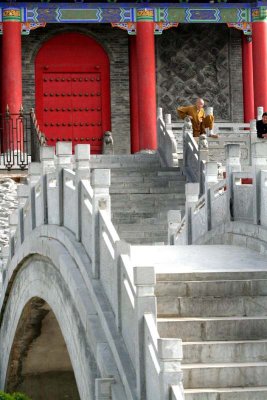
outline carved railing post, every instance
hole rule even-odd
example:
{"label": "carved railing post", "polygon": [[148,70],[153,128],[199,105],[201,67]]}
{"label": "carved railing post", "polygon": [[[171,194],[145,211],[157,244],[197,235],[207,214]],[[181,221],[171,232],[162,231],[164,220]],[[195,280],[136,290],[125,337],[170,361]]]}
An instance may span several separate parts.
{"label": "carved railing post", "polygon": [[115,382],[116,381],[112,378],[99,378],[95,379],[95,400],[111,400],[112,398],[112,394],[111,387]]}
{"label": "carved railing post", "polygon": [[192,206],[198,201],[199,197],[199,183],[187,183],[185,187],[186,201],[185,207],[186,211],[186,244],[192,244],[192,216],[191,214],[192,210]]}
{"label": "carved railing post", "polygon": [[198,151],[199,173],[199,177],[200,191],[199,196],[203,195],[205,191],[205,166],[209,159],[208,141],[207,140],[206,135],[203,134],[199,136]]}
{"label": "carved railing post", "polygon": [[262,140],[252,145],[252,162],[253,178],[254,192],[253,190],[254,196],[254,224],[260,224],[260,210],[261,206],[260,201],[261,196],[260,192],[261,188],[261,170],[266,169],[267,163],[267,142]]}
{"label": "carved railing post", "polygon": [[76,239],[80,242],[81,236],[81,180],[84,179],[90,180],[90,145],[82,144],[78,144],[75,148],[75,173],[76,185],[75,183],[77,193],[76,198],[76,209],[78,214],[77,221]]}
{"label": "carved railing post", "polygon": [[218,167],[217,162],[208,162],[206,163],[205,174],[205,186],[206,206],[207,227],[208,230],[212,229],[211,228],[211,206],[210,191],[210,187],[218,182]]}
{"label": "carved railing post", "polygon": [[178,230],[182,220],[181,214],[181,210],[170,210],[169,209],[167,219],[168,217],[168,244],[173,245],[174,245],[174,238],[177,231]]}
{"label": "carved railing post", "polygon": [[92,257],[92,265],[93,273],[95,278],[99,278],[99,266],[100,256],[99,239],[100,235],[99,228],[99,210],[105,210],[110,218],[111,214],[111,208],[109,191],[110,183],[110,169],[95,169],[92,173],[91,184],[94,192],[93,197],[93,220],[92,225],[93,235],[95,238],[95,248]]}
{"label": "carved railing post", "polygon": [[163,121],[163,109],[160,107],[158,107],[157,110],[157,117],[158,119],[162,119]]}
{"label": "carved railing post", "polygon": [[45,146],[40,148],[40,153],[41,169],[41,173],[43,174],[53,172],[55,171],[55,148],[52,146]]}
{"label": "carved railing post", "polygon": [[262,119],[263,111],[264,113],[264,108],[263,106],[259,106],[258,108],[257,106],[257,120],[261,120]]}
{"label": "carved railing post", "polygon": [[226,169],[227,191],[227,209],[226,216],[227,214],[229,220],[233,219],[233,204],[232,206],[233,198],[233,182],[232,173],[235,172],[240,172],[241,170],[241,165],[240,161],[241,155],[240,145],[238,144],[227,144],[226,146],[225,144],[226,160]]}
{"label": "carved railing post", "polygon": [[[159,379],[160,379],[161,396],[159,397],[162,399],[169,399],[170,389],[171,385],[176,385],[179,397],[177,398],[181,400],[183,399],[183,388],[182,381],[183,375],[181,367],[181,362],[183,358],[182,339],[173,339],[159,338],[157,342],[158,342],[158,350],[161,367],[160,369],[161,371]],[[176,366],[180,366],[179,370]]]}
{"label": "carved railing post", "polygon": [[250,121],[250,155],[249,153],[250,159],[250,165],[252,165],[252,147],[253,143],[257,142],[258,138],[257,137],[256,120],[254,119]]}
{"label": "carved railing post", "polygon": [[72,143],[70,142],[57,142],[56,145],[56,156],[57,164],[56,166],[58,171],[62,170],[63,168],[72,169],[73,169],[73,162],[72,147]]}
{"label": "carved railing post", "polygon": [[140,399],[145,397],[145,372],[144,339],[144,313],[150,313],[156,316],[156,299],[154,293],[154,289],[156,282],[156,277],[154,267],[150,266],[139,266],[134,268],[134,283],[136,287],[135,304],[135,316],[134,329],[136,329],[135,341],[136,345],[135,360],[135,368],[137,375],[137,391]]}

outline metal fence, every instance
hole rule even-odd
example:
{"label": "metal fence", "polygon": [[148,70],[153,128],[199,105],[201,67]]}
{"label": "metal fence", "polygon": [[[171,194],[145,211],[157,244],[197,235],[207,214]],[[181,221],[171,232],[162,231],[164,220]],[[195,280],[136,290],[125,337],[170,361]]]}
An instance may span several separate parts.
{"label": "metal fence", "polygon": [[23,170],[27,168],[30,161],[39,161],[40,155],[40,146],[45,144],[45,139],[39,129],[33,109],[30,113],[24,113],[22,107],[18,114],[10,114],[8,108],[5,114],[0,114],[0,169],[5,169],[9,170],[14,169],[19,169]]}

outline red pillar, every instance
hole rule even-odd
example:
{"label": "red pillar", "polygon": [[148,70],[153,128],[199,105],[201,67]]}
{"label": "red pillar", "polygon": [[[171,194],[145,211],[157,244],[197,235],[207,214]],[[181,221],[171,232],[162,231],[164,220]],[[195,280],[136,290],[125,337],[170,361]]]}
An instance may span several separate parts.
{"label": "red pillar", "polygon": [[254,109],[254,96],[253,73],[253,62],[252,45],[251,36],[247,36],[243,34],[242,39],[242,64],[243,86],[243,100],[244,118],[244,122],[246,123],[255,118]]}
{"label": "red pillar", "polygon": [[4,119],[3,134],[1,138],[1,152],[20,150],[21,153],[23,150],[23,127],[17,117],[13,117],[12,114],[19,114],[20,108],[22,104],[22,71],[21,48],[21,9],[7,8],[3,10],[3,26],[2,49],[2,113],[5,114],[8,105],[11,116]]}
{"label": "red pillar", "polygon": [[19,113],[22,102],[22,73],[21,50],[21,23],[13,20],[7,22],[3,22],[2,54],[2,110],[4,112],[8,103],[10,113]]}
{"label": "red pillar", "polygon": [[253,22],[253,33],[252,37],[253,49],[253,65],[254,87],[254,96],[255,116],[256,114],[257,107],[263,106],[265,112],[267,109],[267,22]]}
{"label": "red pillar", "polygon": [[156,111],[156,89],[155,66],[155,55],[154,32],[154,22],[151,22],[151,18],[153,21],[153,10],[137,10],[137,35],[136,39],[137,61],[138,85],[138,103],[139,125],[139,132],[140,150],[153,150],[157,149]]}
{"label": "red pillar", "polygon": [[138,109],[138,83],[137,64],[136,41],[136,36],[129,36],[129,82],[130,88],[129,86],[130,92],[130,121],[131,127],[130,125],[131,135],[131,153],[134,153],[138,152],[140,148],[139,143],[139,132]]}

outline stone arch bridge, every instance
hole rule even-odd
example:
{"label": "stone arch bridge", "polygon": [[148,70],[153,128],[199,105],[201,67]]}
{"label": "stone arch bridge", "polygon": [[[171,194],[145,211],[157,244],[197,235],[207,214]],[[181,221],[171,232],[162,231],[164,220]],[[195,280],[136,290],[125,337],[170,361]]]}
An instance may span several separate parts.
{"label": "stone arch bridge", "polygon": [[[165,339],[159,333],[156,321],[157,310],[155,292],[156,277],[154,268],[155,254],[170,255],[169,260],[177,253],[175,246],[165,246],[165,250],[145,246],[142,251],[129,245],[120,239],[111,221],[109,188],[110,184],[110,171],[105,169],[90,171],[89,145],[76,145],[74,163],[71,146],[67,143],[58,143],[56,156],[52,147],[42,147],[41,152],[41,163],[31,163],[29,170],[28,184],[20,187],[19,192],[20,210],[10,218],[10,240],[8,254],[3,254],[1,299],[0,352],[0,387],[9,390],[29,391],[39,399],[124,400],[183,400],[184,396],[181,362],[182,358],[182,340],[173,336]],[[265,162],[260,146],[255,146],[253,169],[248,172],[237,171],[231,162],[236,164],[236,158],[229,153],[227,179],[211,186],[207,169],[205,194],[201,201],[197,198],[194,185],[187,186],[187,198],[185,219],[179,223],[170,221],[169,239],[175,244],[206,243],[239,244],[256,249],[266,254],[266,218],[265,186],[258,183],[260,179],[265,179],[266,172],[259,167]],[[234,204],[232,216],[228,206],[230,197],[240,203],[245,198],[249,206],[241,208]],[[232,183],[244,178],[251,178],[254,183],[248,187]],[[210,249],[208,245],[204,257],[208,257]],[[259,255],[258,264],[263,262]]]}

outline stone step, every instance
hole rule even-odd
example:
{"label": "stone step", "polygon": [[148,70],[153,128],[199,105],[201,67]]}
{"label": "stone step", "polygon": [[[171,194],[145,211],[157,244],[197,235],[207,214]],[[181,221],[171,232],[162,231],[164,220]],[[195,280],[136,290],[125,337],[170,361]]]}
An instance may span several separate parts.
{"label": "stone step", "polygon": [[124,240],[128,243],[133,244],[148,245],[158,243],[166,244],[168,239],[167,232],[156,232],[158,231],[153,232],[149,231],[147,232],[141,231],[138,233],[134,231],[118,231],[119,237]]}
{"label": "stone step", "polygon": [[157,273],[157,282],[187,282],[202,282],[211,281],[211,282],[220,280],[220,281],[224,280],[228,282],[230,280],[240,280],[244,281],[246,280],[267,279],[267,270],[263,265],[262,269],[258,268],[258,269],[254,271],[250,269],[248,270],[244,268],[241,272],[237,264],[236,270],[231,269],[230,271],[225,270],[223,271],[207,271],[179,272],[161,272]]}
{"label": "stone step", "polygon": [[119,169],[111,169],[111,176],[114,177],[127,176],[125,177],[132,176],[142,176],[147,178],[164,178],[168,177],[169,178],[176,177],[177,179],[181,179],[185,180],[185,176],[181,174],[181,170],[178,166],[178,168],[170,168],[166,167],[152,168],[150,166],[139,168],[141,167],[137,165],[133,167],[126,167]]}
{"label": "stone step", "polygon": [[205,387],[211,388],[224,387],[228,388],[239,387],[252,387],[265,386],[267,381],[267,362],[260,362],[256,363],[235,363],[201,364],[190,364],[182,365],[183,375],[183,380],[184,388],[203,388],[203,383]]}
{"label": "stone step", "polygon": [[162,223],[161,225],[160,223],[154,224],[147,224],[143,222],[143,223],[122,224],[116,225],[116,229],[117,228],[119,232],[129,232],[129,233],[133,232],[137,233],[148,232],[159,232],[166,231],[167,233],[167,224]]}
{"label": "stone step", "polygon": [[122,183],[124,184],[116,185],[111,185],[110,190],[110,194],[135,194],[160,194],[171,195],[175,193],[180,193],[184,195],[184,194],[185,189],[183,184],[182,186],[178,184],[176,187],[167,187],[169,186],[164,187],[160,185],[148,184],[149,183],[141,184],[134,184]]}
{"label": "stone step", "polygon": [[111,181],[115,183],[116,182],[120,182],[127,177],[127,180],[135,182],[135,181],[140,182],[138,181],[149,182],[163,182],[167,181],[171,182],[175,181],[180,182],[185,182],[185,177],[178,172],[180,171],[168,171],[160,169],[153,170],[147,169],[143,169],[133,170],[124,168],[122,169],[111,170]]}
{"label": "stone step", "polygon": [[230,341],[217,341],[195,342],[183,342],[183,357],[182,364],[195,363],[225,363],[229,362],[233,363],[254,362],[267,362],[267,339],[265,340]]}
{"label": "stone step", "polygon": [[157,298],[158,312],[158,316],[169,315],[167,316],[188,317],[220,317],[243,316],[258,316],[267,315],[267,296],[250,296],[216,297],[212,296],[200,297],[183,297],[165,296]]}
{"label": "stone step", "polygon": [[113,202],[117,200],[121,202],[122,201],[131,201],[135,202],[146,201],[154,201],[155,204],[159,204],[164,203],[164,200],[167,204],[170,200],[179,200],[184,199],[185,195],[181,193],[177,194],[178,193],[169,194],[166,198],[166,194],[138,194],[140,193],[128,194],[120,193],[118,194],[113,194],[112,196]]}
{"label": "stone step", "polygon": [[242,388],[244,387],[226,388],[202,389],[185,389],[185,400],[267,400],[267,386],[262,386],[260,387],[250,387]]}
{"label": "stone step", "polygon": [[263,339],[267,338],[267,316],[262,317],[225,317],[193,318],[158,318],[157,321],[158,330],[161,337],[165,338],[181,338],[184,342],[201,341],[210,341],[241,340],[250,340]]}
{"label": "stone step", "polygon": [[248,279],[236,280],[225,279],[221,280],[187,281],[157,281],[155,293],[157,297],[164,296],[189,296],[200,297],[209,295],[221,297],[226,296],[254,296],[258,295],[260,296],[267,295],[267,279]]}

